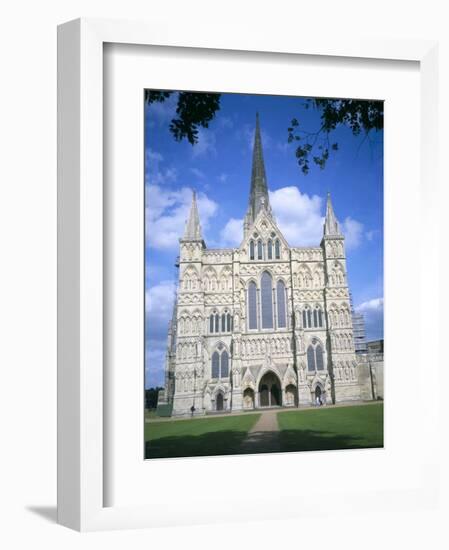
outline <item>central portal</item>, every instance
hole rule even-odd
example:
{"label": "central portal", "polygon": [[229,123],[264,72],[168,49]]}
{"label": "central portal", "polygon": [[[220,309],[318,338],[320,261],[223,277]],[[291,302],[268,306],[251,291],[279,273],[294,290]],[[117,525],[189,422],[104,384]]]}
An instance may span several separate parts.
{"label": "central portal", "polygon": [[259,385],[259,391],[260,407],[269,407],[280,406],[282,405],[281,390],[281,385],[278,377],[272,372],[267,372],[262,378]]}

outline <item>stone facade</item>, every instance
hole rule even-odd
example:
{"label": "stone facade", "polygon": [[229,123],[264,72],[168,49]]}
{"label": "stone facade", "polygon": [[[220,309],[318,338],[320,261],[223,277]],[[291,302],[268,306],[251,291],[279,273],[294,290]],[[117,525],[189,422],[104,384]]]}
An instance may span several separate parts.
{"label": "stone facade", "polygon": [[367,383],[359,368],[355,353],[349,291],[348,287],[344,239],[328,196],[322,242],[316,247],[290,247],[278,227],[270,206],[262,150],[259,123],[257,118],[254,144],[250,199],[240,246],[234,249],[207,249],[202,236],[195,194],[184,236],[180,240],[178,293],[168,333],[165,385],[158,402],[172,405],[172,415],[204,414],[210,411],[236,411],[273,406],[292,407],[313,405],[319,395],[329,403],[369,399],[371,394],[363,388]]}

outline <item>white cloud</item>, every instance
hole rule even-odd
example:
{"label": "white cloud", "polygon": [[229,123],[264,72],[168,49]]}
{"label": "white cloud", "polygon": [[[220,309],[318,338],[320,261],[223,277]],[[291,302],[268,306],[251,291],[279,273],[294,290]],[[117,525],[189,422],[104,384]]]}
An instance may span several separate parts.
{"label": "white cloud", "polygon": [[361,244],[363,236],[363,224],[355,220],[348,216],[342,224],[341,228],[343,233],[345,237],[345,241],[346,249],[349,250],[357,248]]}
{"label": "white cloud", "polygon": [[146,382],[147,386],[154,385],[159,385],[163,384],[164,376],[163,377],[168,325],[172,315],[175,292],[174,282],[166,280],[156,285],[148,287],[145,294],[146,322],[146,333],[145,360]]}
{"label": "white cloud", "polygon": [[[303,193],[295,186],[288,186],[269,193],[271,206],[277,223],[290,246],[319,246],[323,235],[324,218],[321,213],[324,200],[316,195],[310,195]],[[239,246],[243,235],[243,219],[230,218],[220,233],[220,241],[219,246]],[[363,224],[347,216],[342,224],[342,228],[346,241],[346,248],[350,250],[359,246],[363,238]]]}
{"label": "white cloud", "polygon": [[149,162],[153,162],[157,164],[163,161],[163,155],[158,152],[155,151],[150,148],[149,147],[146,151],[146,161]]}
{"label": "white cloud", "polygon": [[145,162],[146,184],[149,185],[163,185],[171,183],[177,180],[177,170],[173,167],[162,167],[161,165],[165,158],[159,153],[149,148],[145,153]]}
{"label": "white cloud", "polygon": [[218,176],[218,180],[221,182],[219,183],[225,183],[228,179],[228,174],[224,173],[222,173]]}
{"label": "white cloud", "polygon": [[199,179],[203,179],[205,178],[205,174],[199,169],[194,167],[192,168],[190,168],[191,173],[196,177]]}
{"label": "white cloud", "polygon": [[322,199],[316,195],[310,196],[302,192],[295,186],[288,186],[269,193],[271,205],[278,225],[283,234],[291,246],[318,246],[322,238],[324,218],[321,215]]}
{"label": "white cloud", "polygon": [[220,239],[221,241],[220,246],[227,247],[234,247],[239,246],[242,240],[243,236],[243,219],[239,219],[231,218],[226,224],[224,228],[220,231]]}
{"label": "white cloud", "polygon": [[[292,246],[318,246],[321,241],[323,233],[324,218],[321,213],[322,211],[323,199],[316,195],[310,195],[303,193],[295,186],[288,186],[270,193],[270,202],[278,225],[288,242]],[[355,248],[361,244],[363,236],[363,224],[347,216],[341,226],[342,231],[345,236],[346,249],[350,250]]]}
{"label": "white cloud", "polygon": [[148,119],[150,126],[156,124],[160,125],[165,124],[171,120],[176,114],[176,110],[178,98],[178,93],[173,93],[169,98],[162,102],[155,102],[151,103],[148,107]]}
{"label": "white cloud", "polygon": [[234,127],[234,123],[232,119],[228,117],[224,116],[221,116],[217,119],[220,126],[220,127],[224,128],[229,129]]}
{"label": "white cloud", "polygon": [[146,387],[151,387],[164,386],[165,378],[165,357],[166,351],[165,347],[152,348],[152,342],[147,343],[145,353],[145,379]]}
{"label": "white cloud", "polygon": [[358,312],[363,313],[375,311],[383,311],[383,305],[384,301],[383,298],[376,298],[364,302],[355,308]]}
{"label": "white cloud", "polygon": [[168,280],[147,288],[145,294],[145,308],[148,316],[155,318],[161,321],[164,320],[168,323],[172,313],[175,288],[173,281],[168,281]]}
{"label": "white cloud", "polygon": [[192,146],[192,154],[194,158],[207,154],[216,155],[216,137],[214,132],[209,128],[204,129],[199,127],[198,134],[198,142]]}
{"label": "white cloud", "polygon": [[[192,188],[186,187],[175,191],[162,188],[156,185],[148,185],[146,196],[146,230],[147,242],[150,247],[161,249],[177,249],[179,245],[179,238],[183,235],[187,218],[189,214],[192,197]],[[201,192],[197,197],[197,201],[201,224],[204,232],[208,228],[210,218],[217,212],[218,205]]]}
{"label": "white cloud", "polygon": [[280,141],[276,142],[276,150],[278,150],[281,154],[285,154],[292,151],[293,147],[292,143],[288,143],[287,139],[284,141]]}
{"label": "white cloud", "polygon": [[374,238],[379,232],[378,230],[369,230],[371,231],[367,231],[365,234],[366,239],[371,242]]}
{"label": "white cloud", "polygon": [[366,337],[368,341],[383,338],[383,329],[384,307],[384,301],[382,297],[378,297],[364,302],[354,308],[356,311],[363,314],[365,321]]}

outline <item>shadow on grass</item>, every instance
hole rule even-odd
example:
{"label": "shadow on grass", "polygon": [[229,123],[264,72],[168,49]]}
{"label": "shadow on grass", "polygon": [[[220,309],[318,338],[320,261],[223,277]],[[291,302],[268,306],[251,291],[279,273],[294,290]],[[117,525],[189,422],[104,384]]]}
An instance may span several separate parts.
{"label": "shadow on grass", "polygon": [[169,436],[147,441],[145,445],[145,455],[146,459],[153,458],[187,457],[190,456],[209,456],[233,454],[237,454],[247,434],[247,431],[229,430],[221,430],[223,431],[210,432],[199,435]]}
{"label": "shadow on grass", "polygon": [[377,438],[367,439],[351,435],[337,434],[331,432],[310,430],[284,430],[277,432],[255,432],[250,434],[240,431],[229,431],[212,432],[199,435],[177,436],[164,437],[146,442],[145,449],[145,455],[146,459],[198,456],[210,456],[236,454],[245,454],[283,452],[370,448],[383,447],[383,438]]}
{"label": "shadow on grass", "polygon": [[295,451],[307,451],[330,450],[351,449],[374,448],[383,447],[383,436],[365,438],[347,434],[337,434],[330,432],[318,430],[300,429],[294,430],[283,430],[279,432],[281,450],[284,452]]}

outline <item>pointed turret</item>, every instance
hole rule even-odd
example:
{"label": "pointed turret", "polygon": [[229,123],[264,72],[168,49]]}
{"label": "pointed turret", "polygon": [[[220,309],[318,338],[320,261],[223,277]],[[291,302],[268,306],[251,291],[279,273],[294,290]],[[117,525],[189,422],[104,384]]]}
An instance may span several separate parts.
{"label": "pointed turret", "polygon": [[203,240],[196,198],[196,193],[197,192],[193,191],[192,200],[189,217],[186,223],[184,235],[182,240],[188,240],[201,241]]}
{"label": "pointed turret", "polygon": [[247,225],[253,223],[261,209],[264,208],[271,213],[271,209],[269,203],[269,199],[264,161],[263,156],[259,117],[258,113],[256,113],[256,124],[253,151],[252,168],[250,192],[249,203],[246,218]]}
{"label": "pointed turret", "polygon": [[340,236],[342,235],[340,230],[338,221],[336,217],[333,209],[330,194],[328,191],[327,197],[326,214],[324,228],[324,236]]}

